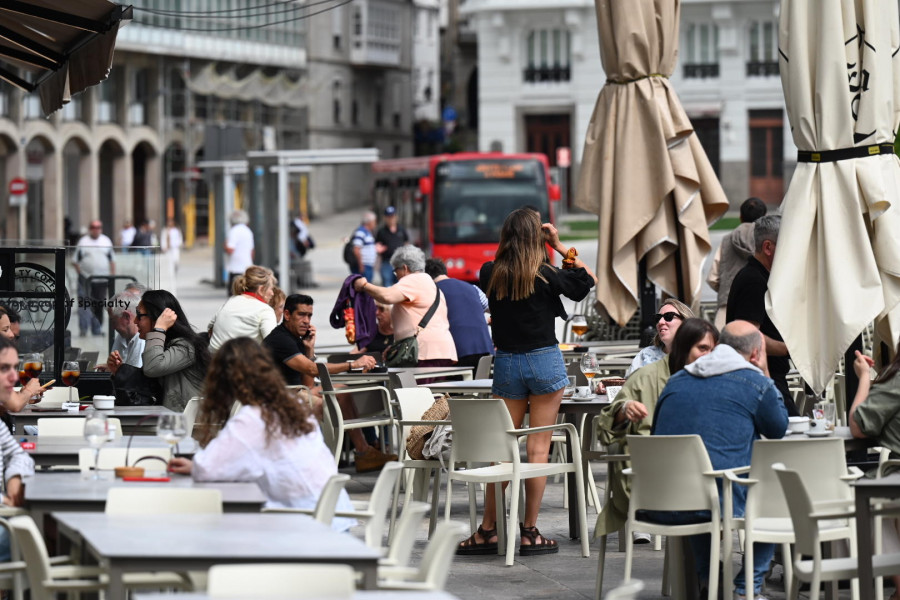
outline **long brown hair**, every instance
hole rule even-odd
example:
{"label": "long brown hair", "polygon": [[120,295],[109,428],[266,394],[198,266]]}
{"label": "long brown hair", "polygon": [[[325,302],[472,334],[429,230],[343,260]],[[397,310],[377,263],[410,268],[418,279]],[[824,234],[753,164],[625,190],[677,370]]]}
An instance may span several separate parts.
{"label": "long brown hair", "polygon": [[314,425],[309,422],[310,408],[287,389],[285,381],[268,350],[250,338],[242,337],[226,341],[214,355],[204,385],[204,398],[200,407],[200,422],[207,424],[200,442],[204,447],[214,436],[216,425],[226,422],[235,400],[244,405],[259,406],[267,431],[267,442],[279,434],[285,437],[298,437],[314,430]]}
{"label": "long brown hair", "polygon": [[501,228],[499,245],[496,254],[491,275],[487,285],[486,294],[502,300],[508,294],[513,301],[525,299],[534,293],[536,277],[546,282],[540,270],[546,259],[545,243],[539,213],[531,208],[520,208],[509,214]]}
{"label": "long brown hair", "polygon": [[897,351],[893,359],[876,378],[873,382],[879,384],[891,380],[900,370],[900,344],[898,344]]}

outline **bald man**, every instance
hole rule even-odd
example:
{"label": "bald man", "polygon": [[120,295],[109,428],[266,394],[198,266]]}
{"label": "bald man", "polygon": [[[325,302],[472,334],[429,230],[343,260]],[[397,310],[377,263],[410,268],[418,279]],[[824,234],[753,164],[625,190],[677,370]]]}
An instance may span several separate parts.
{"label": "bald man", "polygon": [[[762,435],[770,439],[781,439],[787,430],[788,415],[780,394],[768,374],[764,337],[752,322],[737,320],[726,324],[715,349],[671,377],[660,395],[654,416],[653,435],[699,435],[704,442],[714,469],[727,469],[750,465],[753,442]],[[753,544],[753,598],[759,595],[764,576],[774,555],[774,544]],[[692,536],[691,541],[701,586],[709,580],[709,536]],[[734,486],[734,516],[743,516],[746,497],[746,487]],[[661,522],[676,523],[686,522],[684,513],[655,512],[652,518]],[[743,567],[734,580],[736,597],[743,600],[747,592]]]}

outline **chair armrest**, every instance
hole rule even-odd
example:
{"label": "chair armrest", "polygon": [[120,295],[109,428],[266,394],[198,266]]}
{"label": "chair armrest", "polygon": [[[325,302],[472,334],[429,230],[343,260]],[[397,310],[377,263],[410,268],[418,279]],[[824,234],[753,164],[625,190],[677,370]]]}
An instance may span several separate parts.
{"label": "chair armrest", "polygon": [[50,573],[54,579],[61,578],[67,578],[71,579],[75,578],[98,577],[107,573],[107,571],[101,567],[97,567],[77,565],[60,565],[50,567]]}
{"label": "chair armrest", "polygon": [[26,515],[30,514],[28,511],[20,507],[16,507],[4,505],[0,505],[0,517],[7,518],[15,516]]}
{"label": "chair armrest", "polygon": [[[840,477],[841,481],[854,481],[864,476],[864,472],[855,466],[849,466],[848,469],[848,474]],[[878,470],[878,477],[881,477],[881,465],[879,465]],[[885,461],[888,462],[893,462],[900,466],[900,461]]]}
{"label": "chair armrest", "polygon": [[291,508],[283,507],[266,507],[260,511],[264,513],[268,512],[277,513],[292,513],[310,515],[310,516],[314,514],[314,509]]}
{"label": "chair armrest", "polygon": [[334,511],[334,517],[356,518],[359,519],[370,519],[375,517],[374,512],[366,510],[355,510],[351,511]]}
{"label": "chair armrest", "polygon": [[608,463],[617,462],[625,462],[631,459],[629,454],[606,454],[596,459],[597,461],[602,462],[610,462]]}
{"label": "chair armrest", "polygon": [[528,435],[540,432],[559,430],[565,430],[573,435],[577,435],[577,431],[574,425],[570,423],[558,423],[556,424],[538,427],[533,427],[518,429],[506,430],[508,434],[517,436],[522,435]]}
{"label": "chair armrest", "polygon": [[839,510],[831,512],[814,512],[809,515],[810,518],[816,520],[831,520],[849,518],[854,518],[856,514],[855,510]]}
{"label": "chair armrest", "polygon": [[721,478],[726,477],[726,472],[741,473],[748,472],[750,467],[748,466],[743,466],[738,468],[714,470],[705,472],[704,471],[703,475],[708,477]]}
{"label": "chair armrest", "polygon": [[879,463],[877,470],[877,477],[879,478],[883,477],[884,471],[887,467],[900,466],[900,460],[894,459],[889,459]]}
{"label": "chair armrest", "polygon": [[815,511],[836,509],[838,510],[851,509],[855,506],[852,497],[847,499],[837,499],[817,501],[812,502]]}
{"label": "chair armrest", "polygon": [[729,481],[740,485],[751,486],[759,482],[758,480],[738,477],[738,472],[745,472],[749,471],[749,468],[743,468],[739,469],[731,469],[724,471],[723,475]]}

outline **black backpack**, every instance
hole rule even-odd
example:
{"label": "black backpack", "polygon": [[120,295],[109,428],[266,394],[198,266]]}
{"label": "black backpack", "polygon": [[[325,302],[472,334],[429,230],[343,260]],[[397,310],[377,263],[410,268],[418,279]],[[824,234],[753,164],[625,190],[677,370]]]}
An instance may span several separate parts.
{"label": "black backpack", "polygon": [[353,273],[359,272],[359,266],[354,249],[353,238],[351,237],[346,243],[343,249],[343,259],[346,264],[348,264]]}

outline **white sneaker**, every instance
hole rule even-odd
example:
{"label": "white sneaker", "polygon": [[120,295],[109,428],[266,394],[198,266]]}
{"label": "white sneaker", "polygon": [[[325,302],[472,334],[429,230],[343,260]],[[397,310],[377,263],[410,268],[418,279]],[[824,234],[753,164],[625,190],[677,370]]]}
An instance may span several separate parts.
{"label": "white sneaker", "polygon": [[652,540],[651,534],[640,532],[633,532],[633,544],[649,544]]}
{"label": "white sneaker", "polygon": [[[734,600],[746,600],[746,599],[745,595],[739,594],[736,591],[733,596]],[[760,595],[756,595],[758,596],[755,596],[754,600],[769,600],[764,596]]]}

